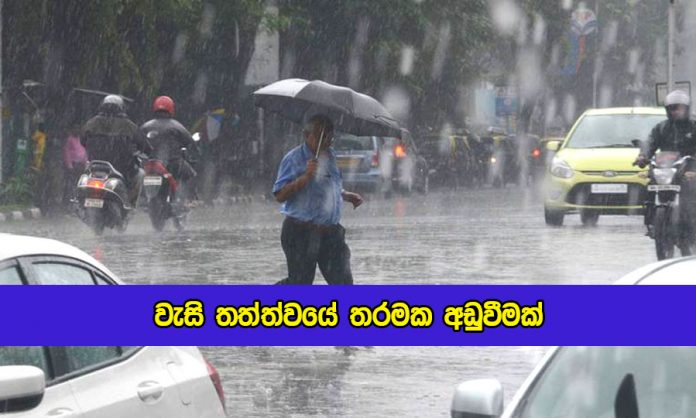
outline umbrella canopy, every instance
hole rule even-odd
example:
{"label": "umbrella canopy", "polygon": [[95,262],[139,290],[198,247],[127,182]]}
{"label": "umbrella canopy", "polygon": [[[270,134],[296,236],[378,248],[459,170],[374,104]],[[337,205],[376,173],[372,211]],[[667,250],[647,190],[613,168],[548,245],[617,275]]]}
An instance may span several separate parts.
{"label": "umbrella canopy", "polygon": [[280,114],[286,118],[297,123],[303,123],[307,117],[317,114],[325,114],[333,120],[335,129],[347,133],[359,136],[400,136],[400,126],[383,105],[370,96],[356,92],[350,88],[333,85],[319,80],[309,81],[301,79],[286,79],[271,84],[254,92],[255,104],[263,109]]}

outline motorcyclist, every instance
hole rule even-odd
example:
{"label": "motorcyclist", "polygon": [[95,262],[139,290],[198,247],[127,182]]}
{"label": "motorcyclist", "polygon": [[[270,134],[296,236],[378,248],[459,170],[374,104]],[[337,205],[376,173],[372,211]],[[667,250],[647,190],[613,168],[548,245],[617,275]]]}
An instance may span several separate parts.
{"label": "motorcyclist", "polygon": [[647,165],[658,149],[665,151],[673,151],[678,152],[683,155],[693,155],[696,151],[696,123],[690,119],[690,98],[688,94],[680,90],[676,90],[667,95],[665,103],[668,119],[657,124],[651,132],[645,147],[644,146],[634,164],[643,168]]}
{"label": "motorcyclist", "polygon": [[154,100],[152,109],[155,117],[141,126],[140,131],[153,149],[151,157],[161,160],[165,164],[167,169],[182,186],[183,192],[178,197],[185,197],[186,186],[197,174],[195,170],[182,152],[182,148],[195,153],[198,149],[189,131],[180,123],[174,119],[175,111],[175,103],[169,96],[159,96]]}
{"label": "motorcyclist", "polygon": [[110,162],[115,169],[122,174],[129,192],[129,198],[131,206],[135,207],[140,189],[142,170],[135,156],[138,152],[149,152],[148,146],[139,132],[137,125],[128,118],[125,112],[125,105],[123,99],[117,95],[108,95],[103,100],[96,115],[90,119],[83,125],[80,141],[85,148],[90,161],[101,160]]}
{"label": "motorcyclist", "polygon": [[[665,107],[668,119],[659,123],[653,128],[647,141],[642,148],[640,153],[633,164],[643,168],[647,166],[657,150],[678,152],[682,155],[696,155],[696,122],[690,119],[690,96],[682,90],[674,90],[665,97]],[[647,235],[652,236],[652,219],[654,210],[652,202],[648,200],[645,211],[645,224],[648,229]]]}

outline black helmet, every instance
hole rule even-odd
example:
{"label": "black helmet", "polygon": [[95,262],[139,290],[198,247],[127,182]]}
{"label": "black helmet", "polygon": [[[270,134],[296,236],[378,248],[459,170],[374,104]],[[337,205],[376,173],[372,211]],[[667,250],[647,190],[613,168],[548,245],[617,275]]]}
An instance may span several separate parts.
{"label": "black helmet", "polygon": [[117,115],[125,113],[125,105],[123,100],[120,96],[116,95],[107,95],[103,100],[99,108],[99,112],[109,115]]}

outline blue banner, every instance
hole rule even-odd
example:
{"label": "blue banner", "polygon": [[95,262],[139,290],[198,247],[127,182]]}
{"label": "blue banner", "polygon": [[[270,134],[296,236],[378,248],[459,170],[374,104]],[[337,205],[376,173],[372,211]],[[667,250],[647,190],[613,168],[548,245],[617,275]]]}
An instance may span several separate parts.
{"label": "blue banner", "polygon": [[696,286],[588,286],[578,285],[508,286],[328,286],[168,286],[3,286],[0,291],[0,345],[127,345],[330,346],[353,345],[373,346],[548,345],[696,345],[696,333],[692,332]]}

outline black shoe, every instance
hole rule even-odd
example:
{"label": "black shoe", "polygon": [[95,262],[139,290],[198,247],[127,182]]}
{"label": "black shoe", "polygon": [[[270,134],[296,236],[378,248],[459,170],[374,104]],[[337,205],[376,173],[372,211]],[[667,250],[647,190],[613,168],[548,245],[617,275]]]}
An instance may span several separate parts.
{"label": "black shoe", "polygon": [[647,225],[647,230],[645,234],[645,236],[647,236],[653,239],[655,238],[654,233],[654,226],[652,225]]}

